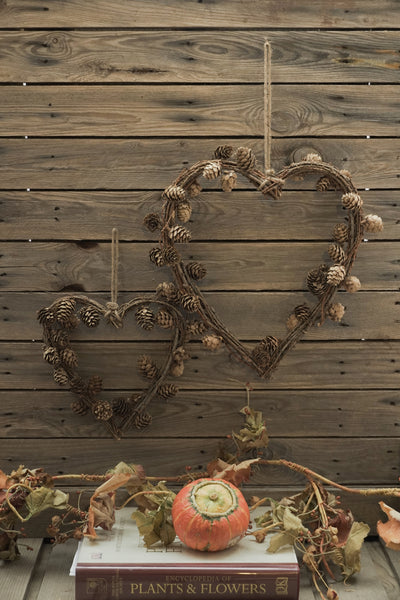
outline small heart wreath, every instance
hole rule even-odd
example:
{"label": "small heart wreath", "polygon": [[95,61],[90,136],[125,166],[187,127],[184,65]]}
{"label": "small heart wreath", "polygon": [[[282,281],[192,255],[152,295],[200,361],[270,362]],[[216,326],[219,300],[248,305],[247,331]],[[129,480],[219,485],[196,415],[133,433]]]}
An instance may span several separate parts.
{"label": "small heart wreath", "polygon": [[[164,383],[168,375],[179,376],[183,373],[183,361],[189,357],[183,346],[186,336],[185,321],[180,311],[174,306],[162,299],[152,296],[135,298],[121,305],[113,301],[104,305],[83,295],[68,295],[57,299],[48,307],[39,310],[37,317],[43,328],[43,359],[53,367],[54,379],[61,386],[68,386],[79,398],[71,404],[72,410],[81,415],[91,412],[96,419],[102,422],[116,439],[120,439],[125,430],[133,426],[139,429],[146,427],[151,423],[152,417],[146,410],[147,405],[156,396],[165,400],[174,396],[179,390],[174,383]],[[78,371],[78,355],[71,345],[70,334],[81,322],[89,328],[97,327],[102,317],[109,323],[118,328],[122,327],[125,316],[134,309],[137,324],[145,330],[151,330],[155,324],[162,328],[171,330],[170,348],[163,364],[160,368],[149,355],[141,355],[138,360],[139,373],[149,382],[149,387],[139,393],[134,393],[128,396],[114,399],[112,403],[99,397],[103,387],[102,377],[93,374],[86,382]]]}
{"label": "small heart wreath", "polygon": [[[262,377],[268,379],[283,357],[296,343],[305,331],[318,320],[322,323],[327,316],[339,322],[344,313],[344,307],[339,303],[332,303],[336,292],[341,285],[349,292],[355,292],[361,287],[360,280],[350,274],[359,246],[365,232],[382,231],[382,219],[376,215],[362,216],[362,200],[347,171],[342,171],[325,162],[316,154],[308,154],[304,160],[285,167],[277,173],[270,169],[264,173],[256,168],[256,159],[251,149],[243,147],[220,146],[215,150],[215,159],[197,162],[183,172],[162,192],[163,205],[161,214],[151,213],[145,217],[144,224],[151,231],[160,230],[159,246],[150,249],[150,259],[158,268],[165,265],[170,268],[175,283],[172,294],[164,296],[170,301],[179,303],[186,311],[199,314],[206,330],[212,331],[201,340],[208,349],[215,350],[223,342],[238,359],[255,370]],[[281,195],[285,182],[290,178],[301,179],[310,174],[318,174],[317,191],[335,189],[342,192],[341,203],[347,211],[347,223],[337,223],[333,230],[333,240],[328,249],[332,265],[321,264],[307,274],[307,288],[317,298],[314,306],[303,304],[295,307],[287,322],[288,333],[285,339],[279,339],[273,336],[266,336],[252,349],[246,347],[225,326],[204,297],[196,282],[206,276],[207,270],[203,264],[196,262],[184,262],[177,247],[180,243],[190,242],[191,234],[187,227],[176,222],[187,223],[193,211],[189,200],[201,192],[199,177],[209,180],[221,179],[222,190],[229,192],[236,186],[238,172],[242,175],[264,195],[278,199]]]}

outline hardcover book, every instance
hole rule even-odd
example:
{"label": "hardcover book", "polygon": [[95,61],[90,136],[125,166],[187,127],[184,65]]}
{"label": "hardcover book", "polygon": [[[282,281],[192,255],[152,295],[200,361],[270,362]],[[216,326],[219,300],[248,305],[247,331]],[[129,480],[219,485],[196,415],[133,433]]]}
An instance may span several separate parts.
{"label": "hardcover book", "polygon": [[209,553],[190,550],[177,539],[167,548],[159,544],[147,549],[141,539],[136,524],[131,517],[133,508],[126,508],[116,512],[116,522],[111,531],[99,530],[96,542],[86,538],[79,545],[70,573],[75,576],[75,600],[160,600],[164,599],[223,600],[257,599],[268,600],[297,600],[299,591],[299,568],[294,549],[288,546],[273,554],[267,552],[268,542],[258,543],[253,536],[247,536],[234,546],[225,550]]}

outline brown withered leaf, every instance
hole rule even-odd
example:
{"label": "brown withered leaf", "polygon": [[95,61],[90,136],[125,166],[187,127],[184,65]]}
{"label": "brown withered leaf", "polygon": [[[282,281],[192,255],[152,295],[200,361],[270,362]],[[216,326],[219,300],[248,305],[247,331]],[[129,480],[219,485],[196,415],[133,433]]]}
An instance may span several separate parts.
{"label": "brown withered leaf", "polygon": [[337,533],[338,541],[335,545],[339,547],[345,545],[349,536],[354,520],[354,518],[350,510],[336,509],[334,516],[328,519],[328,525],[331,526],[336,527],[338,531]]}
{"label": "brown withered leaf", "polygon": [[93,526],[102,528],[105,530],[111,530],[115,522],[115,505],[114,501],[115,497],[113,491],[108,493],[102,493],[92,500],[90,508],[93,512]]}
{"label": "brown withered leaf", "polygon": [[2,533],[0,535],[0,560],[13,561],[20,557],[20,553],[17,543],[17,537],[12,534]]}
{"label": "brown withered leaf", "polygon": [[257,463],[260,459],[251,459],[243,461],[237,464],[230,464],[226,463],[220,459],[216,459],[207,465],[207,471],[212,479],[223,479],[232,483],[237,486],[244,482],[249,480],[251,473],[251,468],[253,464]]}
{"label": "brown withered leaf", "polygon": [[116,474],[129,474],[130,476],[128,480],[124,484],[127,490],[130,495],[134,494],[146,480],[146,475],[144,469],[141,465],[132,464],[128,464],[122,461],[109,471],[109,473]]}
{"label": "brown withered leaf", "polygon": [[26,498],[25,505],[28,511],[28,514],[25,518],[25,520],[48,508],[65,509],[69,499],[68,495],[58,489],[56,490],[45,487],[38,487],[40,488],[33,489]]}
{"label": "brown withered leaf", "polygon": [[245,405],[239,412],[245,416],[245,426],[240,429],[239,433],[232,432],[233,437],[238,447],[241,452],[247,452],[253,449],[266,448],[268,445],[268,436],[264,418],[261,411],[257,411]]}
{"label": "brown withered leaf", "polygon": [[105,529],[112,527],[114,517],[115,495],[115,490],[126,484],[132,475],[128,472],[115,473],[107,480],[98,487],[93,494],[90,500],[90,504],[88,512],[88,520],[84,530],[84,535],[94,539],[97,537],[95,527],[100,526]]}
{"label": "brown withered leaf", "polygon": [[385,542],[386,546],[394,550],[400,550],[400,513],[383,502],[382,500],[379,504],[382,510],[384,511],[388,518],[387,522],[378,521],[377,526],[377,530],[379,535],[383,540]]}
{"label": "brown withered leaf", "polygon": [[158,507],[152,510],[147,508],[144,510],[138,510],[133,513],[132,517],[136,522],[139,529],[139,533],[143,536],[143,541],[147,547],[151,547],[156,543],[161,541],[166,546],[170,545],[175,540],[175,531],[173,526],[171,513],[173,501],[175,497],[175,493],[171,492],[161,481],[161,485],[153,486],[154,490],[157,486],[158,491],[165,491],[165,494],[147,494],[153,497],[153,502],[158,503]]}
{"label": "brown withered leaf", "polygon": [[157,509],[160,505],[164,504],[172,508],[172,504],[176,494],[170,490],[168,488],[163,481],[159,481],[156,486],[148,482],[142,486],[139,491],[146,492],[135,497],[135,501],[141,511]]}

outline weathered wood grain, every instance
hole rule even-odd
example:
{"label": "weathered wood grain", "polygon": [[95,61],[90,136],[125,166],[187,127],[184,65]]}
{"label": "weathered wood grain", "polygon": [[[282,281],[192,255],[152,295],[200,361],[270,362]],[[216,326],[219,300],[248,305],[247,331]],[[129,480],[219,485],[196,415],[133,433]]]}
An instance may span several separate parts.
{"label": "weathered wood grain", "polygon": [[[399,354],[399,343],[395,341],[372,342],[368,341],[353,342],[299,342],[283,360],[269,382],[257,377],[249,367],[244,366],[222,348],[213,353],[205,349],[199,342],[186,345],[192,360],[186,361],[184,374],[176,382],[182,390],[191,389],[225,390],[242,388],[244,382],[251,381],[256,389],[335,389],[339,390],[358,389],[398,389],[400,382]],[[139,356],[143,354],[150,355],[157,363],[162,364],[168,347],[168,343],[112,342],[81,342],[73,344],[79,356],[79,362],[82,375],[104,374],[104,389],[139,390],[147,386],[134,367]],[[41,342],[7,342],[0,345],[1,380],[0,389],[45,389],[54,390],[59,387],[53,381],[51,367],[42,360]]]}
{"label": "weathered wood grain", "polygon": [[216,36],[214,31],[145,30],[81,31],[3,31],[0,40],[0,81],[20,83],[55,82],[88,83],[116,82],[121,83],[152,82],[181,83],[264,82],[263,47],[266,38],[271,42],[272,60],[271,74],[273,82],[309,83],[338,82],[342,83],[399,82],[398,31],[354,31],[350,33],[339,31],[292,31],[288,30],[232,31],[221,29]]}
{"label": "weathered wood grain", "polygon": [[[212,158],[215,148],[222,143],[252,147],[262,166],[263,158],[263,143],[261,139],[231,139],[227,138],[187,139],[86,139],[55,138],[41,139],[0,139],[0,182],[2,189],[91,189],[113,189],[117,190],[162,189],[171,183],[183,169],[200,160]],[[397,188],[399,183],[400,138],[379,139],[327,138],[287,138],[275,140],[272,146],[272,166],[277,169],[297,160],[302,160],[309,152],[315,152],[340,169],[345,168],[351,172],[356,186],[362,188]],[[308,179],[303,182],[288,182],[288,188],[314,188],[315,182]],[[239,187],[250,187],[247,182],[240,178]]]}
{"label": "weathered wood grain", "polygon": [[[264,390],[255,389],[251,394],[251,406],[263,412],[269,437],[333,437],[353,438],[370,437],[394,437],[398,435],[399,421],[400,392],[396,390],[324,390],[268,390],[266,386]],[[0,434],[3,439],[30,437],[43,438],[74,438],[78,435],[83,438],[109,438],[109,434],[101,424],[95,421],[91,415],[79,416],[70,409],[70,403],[76,398],[67,390],[48,391],[44,390],[14,391],[0,391]],[[222,437],[241,428],[244,419],[238,412],[246,403],[245,390],[211,391],[200,390],[183,390],[168,402],[156,402],[149,406],[153,416],[152,426],[140,432],[140,438],[184,438]],[[124,432],[124,438],[135,438],[139,435],[136,429]],[[102,396],[111,401],[116,393],[108,391]]]}
{"label": "weathered wood grain", "polygon": [[[0,238],[4,240],[71,239],[109,241],[111,236],[110,222],[118,229],[120,241],[146,241],[155,239],[158,234],[151,233],[143,226],[143,219],[147,213],[161,211],[160,192],[119,192],[67,191],[21,192],[3,191],[0,198]],[[259,192],[234,191],[229,194],[219,191],[205,191],[191,201],[193,211],[189,226],[194,239],[211,240],[215,241],[237,239],[240,230],[240,240],[331,240],[333,224],[344,219],[338,192],[288,191],[278,200],[264,198]],[[365,214],[376,213],[384,220],[384,231],[369,238],[379,240],[400,240],[399,195],[397,190],[360,191],[363,199]]]}
{"label": "weathered wood grain", "polygon": [[[91,438],[59,439],[43,439],[39,444],[28,438],[7,440],[0,462],[0,468],[5,472],[17,465],[33,461],[32,449],[34,446],[34,462],[52,474],[75,473],[103,473],[121,461],[144,464],[148,476],[175,476],[183,473],[186,465],[192,466],[193,471],[202,470],[216,455],[221,438],[187,439],[146,439],[139,434],[135,439],[123,439],[118,442],[112,439],[101,439]],[[398,438],[360,438],[355,446],[353,438],[326,439],[322,438],[276,438],[271,441],[267,451],[267,458],[283,458],[305,465],[329,478],[341,483],[359,486],[380,484],[395,487],[398,473]],[[268,466],[256,470],[250,481],[251,485],[264,486],[305,485],[304,477],[282,466]]]}
{"label": "weathered wood grain", "polygon": [[[0,567],[2,589],[7,591],[7,596],[8,600],[20,600],[25,597],[38,559],[38,555],[42,545],[42,539],[26,539],[20,546],[21,556],[19,560],[8,562]],[[30,551],[27,546],[31,547]]]}
{"label": "weathered wood grain", "polygon": [[[205,296],[208,302],[223,319],[227,327],[240,339],[255,340],[260,337],[260,328],[278,337],[283,337],[286,332],[286,322],[294,307],[304,303],[313,303],[313,297],[308,292],[206,292]],[[366,291],[355,294],[340,293],[336,299],[346,307],[346,312],[340,324],[327,319],[323,326],[315,326],[308,330],[305,339],[311,341],[321,340],[400,339],[400,329],[398,325],[400,317],[400,305],[398,292],[370,292]],[[45,292],[0,292],[0,306],[2,306],[0,340],[29,340],[41,338],[42,333],[41,327],[36,318],[36,313],[39,309],[49,305],[61,295]],[[90,331],[90,340],[95,341],[147,341],[163,339],[169,339],[170,332],[156,327],[151,331],[146,331],[135,325],[133,312],[122,329],[117,329],[103,322],[96,328]],[[71,332],[71,339],[86,339],[89,331],[82,325],[78,330]],[[108,301],[108,294],[93,292],[89,296],[103,304]],[[120,304],[130,299],[133,295],[124,293],[119,296]]]}
{"label": "weathered wood grain", "polygon": [[69,575],[69,569],[72,563],[76,549],[76,543],[71,540],[66,544],[54,546],[50,555],[42,582],[37,596],[35,600],[48,600],[52,598],[59,600],[74,600],[75,596],[75,578]]}
{"label": "weathered wood grain", "polygon": [[[329,258],[327,251],[328,244],[323,242],[268,243],[268,242],[213,243],[192,242],[182,245],[181,253],[184,260],[194,260],[206,264],[208,274],[199,284],[202,291],[269,291],[306,290],[306,277],[308,272]],[[110,287],[110,244],[93,242],[28,242],[11,242],[3,244],[0,262],[0,274],[2,286],[5,291],[47,291],[51,292],[78,291],[86,292],[103,290],[108,291]],[[371,242],[361,244],[353,271],[363,283],[363,290],[397,290],[400,264],[396,246],[389,242]],[[140,243],[120,244],[119,290],[122,291],[154,290],[159,282],[172,278],[168,267],[156,267],[149,259],[149,250],[158,244]]]}
{"label": "weathered wood grain", "polygon": [[0,5],[0,14],[2,27],[12,28],[21,27],[79,27],[133,27],[138,28],[167,27],[244,28],[250,29],[264,27],[285,28],[336,28],[341,29],[386,27],[391,28],[397,25],[398,7],[395,0],[382,0],[378,6],[374,0],[337,0],[333,3],[327,3],[323,0],[315,0],[310,6],[293,0],[283,0],[277,9],[276,3],[270,0],[256,0],[244,3],[240,0],[219,0],[215,2],[199,2],[183,3],[179,0],[135,0],[134,4],[126,0],[117,0],[110,5],[106,0],[93,0],[89,5],[83,0],[54,0],[45,4],[40,0],[8,0]]}
{"label": "weathered wood grain", "polygon": [[[204,136],[214,135],[225,136],[264,136],[264,92],[263,85],[254,85],[160,86],[149,85],[127,86],[47,86],[0,86],[0,104],[1,136],[112,136]],[[398,88],[394,86],[326,85],[277,85],[272,86],[272,135],[277,136],[394,136],[398,135]]]}

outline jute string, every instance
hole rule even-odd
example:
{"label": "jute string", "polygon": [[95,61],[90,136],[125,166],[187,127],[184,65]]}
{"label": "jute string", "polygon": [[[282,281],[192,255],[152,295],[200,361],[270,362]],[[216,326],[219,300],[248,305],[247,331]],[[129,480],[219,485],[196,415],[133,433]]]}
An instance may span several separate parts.
{"label": "jute string", "polygon": [[269,41],[266,41],[264,45],[264,164],[266,172],[271,168],[271,131],[272,99],[271,74],[271,46]]}
{"label": "jute string", "polygon": [[111,300],[106,305],[107,310],[104,317],[115,326],[118,328],[122,327],[122,318],[118,311],[118,304],[117,300],[118,296],[118,275],[119,253],[119,243],[118,228],[112,228],[111,251]]}

